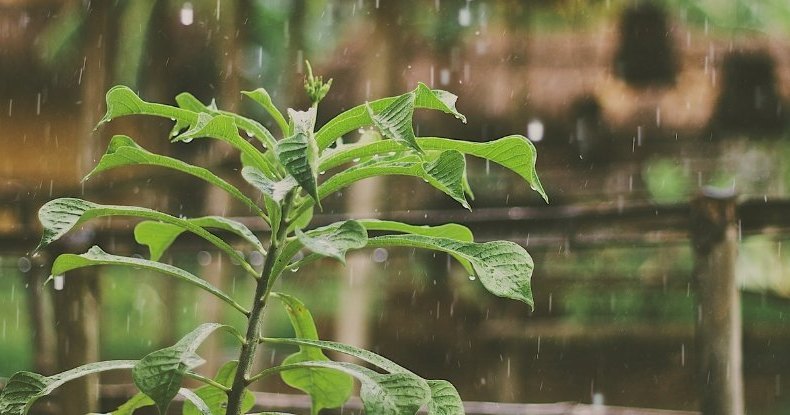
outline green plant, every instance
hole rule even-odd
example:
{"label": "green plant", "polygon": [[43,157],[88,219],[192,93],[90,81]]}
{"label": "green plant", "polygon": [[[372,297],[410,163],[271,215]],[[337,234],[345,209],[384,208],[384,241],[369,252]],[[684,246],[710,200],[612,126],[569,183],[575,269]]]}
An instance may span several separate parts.
{"label": "green plant", "polygon": [[[243,168],[240,175],[262,195],[261,204],[209,170],[143,149],[127,136],[113,136],[106,153],[88,177],[112,168],[133,165],[157,166],[182,172],[225,190],[272,229],[265,244],[242,223],[224,217],[180,218],[143,207],[103,205],[75,198],[58,198],[47,203],[38,211],[44,230],[39,249],[56,240],[75,227],[93,218],[121,215],[144,219],[133,229],[136,240],[150,249],[150,259],[116,256],[95,246],[82,255],[64,254],[55,259],[51,273],[57,276],[78,268],[100,265],[116,265],[152,270],[202,288],[245,316],[248,324],[243,332],[224,324],[203,324],[172,346],[151,353],[137,361],[112,361],[89,364],[51,377],[23,371],[12,376],[0,395],[0,414],[25,414],[34,402],[68,380],[87,374],[116,369],[131,369],[134,382],[141,392],[112,413],[129,415],[138,407],[154,405],[164,414],[177,393],[187,398],[183,414],[241,414],[252,410],[254,400],[247,386],[265,377],[279,374],[285,383],[311,396],[313,413],[340,406],[351,396],[354,378],[361,382],[361,399],[368,414],[413,414],[424,405],[431,414],[463,414],[463,408],[456,389],[447,381],[423,379],[383,357],[352,346],[319,340],[311,314],[297,298],[271,289],[284,270],[293,270],[326,256],[343,262],[347,251],[373,247],[402,246],[443,251],[454,257],[493,294],[533,304],[530,281],[533,264],[527,252],[515,243],[504,241],[474,243],[470,230],[457,224],[428,227],[381,220],[349,220],[309,230],[314,207],[325,197],[357,181],[374,176],[402,175],[419,177],[468,208],[465,154],[488,159],[514,171],[546,198],[534,169],[536,157],[534,146],[523,136],[511,136],[487,143],[474,143],[434,137],[415,137],[411,124],[414,108],[434,109],[465,119],[455,108],[456,95],[420,84],[415,90],[396,97],[376,100],[345,111],[315,131],[316,108],[331,86],[309,72],[305,85],[313,105],[306,111],[288,110],[289,121],[275,107],[265,89],[243,93],[263,107],[275,120],[283,138],[278,140],[259,122],[200,103],[190,94],[179,94],[176,107],[143,101],[127,87],[117,86],[107,92],[107,112],[101,123],[126,115],[139,114],[167,117],[176,121],[171,134],[172,141],[188,142],[196,138],[211,138],[225,141],[240,151]],[[164,252],[183,232],[190,232],[208,241],[235,261],[257,284],[249,307],[185,270],[158,261]],[[203,340],[215,331],[224,331],[239,340],[239,359],[226,363],[213,380],[192,372],[202,361],[195,352]],[[260,323],[265,304],[273,297],[284,306],[296,333],[296,338],[262,338]],[[254,374],[251,369],[258,347],[267,344],[299,347],[283,363]],[[238,237],[266,256],[260,270],[247,263],[244,256],[216,234]],[[380,132],[376,139],[349,144],[336,143],[341,136],[370,124]],[[331,361],[322,350],[346,353],[379,368],[378,372],[355,364]],[[180,387],[185,376],[206,384],[193,391]],[[319,182],[319,172],[333,171]],[[249,141],[240,135],[241,129],[251,137]],[[307,253],[297,260],[300,250]]]}

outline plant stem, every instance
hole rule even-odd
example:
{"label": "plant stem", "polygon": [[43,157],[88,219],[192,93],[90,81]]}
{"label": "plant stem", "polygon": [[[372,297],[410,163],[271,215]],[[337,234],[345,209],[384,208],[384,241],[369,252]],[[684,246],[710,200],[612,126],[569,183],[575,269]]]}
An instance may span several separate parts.
{"label": "plant stem", "polygon": [[281,221],[280,232],[276,235],[271,235],[271,244],[262,269],[261,276],[257,283],[253,305],[250,312],[245,340],[240,351],[238,367],[230,390],[228,394],[228,403],[226,415],[241,415],[241,404],[244,391],[249,384],[250,371],[253,365],[256,350],[261,331],[260,322],[269,292],[269,281],[273,278],[272,271],[275,263],[280,253],[281,246],[287,234],[286,229],[286,220],[293,198],[293,192],[284,201],[283,213]]}

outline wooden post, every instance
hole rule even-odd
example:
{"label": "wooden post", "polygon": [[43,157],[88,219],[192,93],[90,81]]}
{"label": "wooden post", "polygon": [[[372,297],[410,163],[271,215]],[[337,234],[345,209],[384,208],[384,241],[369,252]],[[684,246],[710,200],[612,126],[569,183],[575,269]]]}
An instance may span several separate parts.
{"label": "wooden post", "polygon": [[740,298],[735,276],[735,261],[737,252],[738,234],[735,197],[733,193],[705,190],[691,204],[691,234],[695,258],[694,275],[696,286],[697,311],[696,338],[699,383],[701,387],[701,410],[703,415],[744,415],[742,367],[742,330]]}
{"label": "wooden post", "polygon": [[56,373],[56,335],[54,327],[52,296],[49,287],[45,287],[44,283],[49,276],[49,272],[51,268],[51,261],[48,254],[43,252],[33,258],[32,267],[27,281],[29,294],[28,307],[34,330],[33,334],[34,368],[37,373],[49,375]]}

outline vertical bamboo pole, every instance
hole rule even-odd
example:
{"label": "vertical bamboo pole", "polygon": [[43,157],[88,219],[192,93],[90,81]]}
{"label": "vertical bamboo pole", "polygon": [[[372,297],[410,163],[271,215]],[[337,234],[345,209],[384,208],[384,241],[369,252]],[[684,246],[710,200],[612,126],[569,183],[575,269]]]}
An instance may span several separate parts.
{"label": "vertical bamboo pole", "polygon": [[691,203],[691,233],[695,259],[694,270],[698,314],[696,328],[698,375],[701,391],[701,410],[703,415],[744,415],[742,367],[742,330],[740,300],[735,274],[738,234],[735,195],[707,190]]}

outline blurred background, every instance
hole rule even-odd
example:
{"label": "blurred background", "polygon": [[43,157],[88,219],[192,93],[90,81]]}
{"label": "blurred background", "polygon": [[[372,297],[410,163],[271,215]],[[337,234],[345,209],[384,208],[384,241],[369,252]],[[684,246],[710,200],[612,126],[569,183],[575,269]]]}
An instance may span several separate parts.
{"label": "blurred background", "polygon": [[[280,289],[303,298],[318,322],[320,336],[370,348],[428,378],[448,378],[468,401],[541,404],[571,402],[617,411],[616,406],[697,412],[701,403],[697,321],[700,296],[693,277],[694,253],[689,237],[689,203],[704,185],[736,194],[739,255],[735,267],[743,326],[743,388],[748,414],[790,413],[790,356],[790,257],[782,248],[789,235],[790,153],[787,105],[790,101],[790,4],[783,0],[449,0],[417,1],[373,0],[0,0],[0,380],[22,369],[53,373],[97,359],[134,359],[171,344],[202,321],[237,320],[220,305],[189,287],[143,272],[106,268],[77,273],[57,290],[41,284],[48,276],[48,263],[59,251],[82,252],[95,243],[117,254],[147,254],[131,237],[133,222],[120,219],[91,223],[43,256],[29,256],[41,235],[35,212],[46,200],[63,195],[116,204],[137,204],[187,216],[245,213],[223,194],[177,174],[155,169],[124,169],[81,183],[115,133],[128,134],[149,150],[204,165],[241,187],[237,154],[209,143],[167,144],[168,121],[133,116],[93,130],[104,111],[104,94],[111,85],[128,84],[146,100],[169,103],[182,91],[276,127],[266,114],[238,92],[264,86],[281,109],[309,106],[301,86],[308,59],[318,74],[335,81],[319,110],[319,124],[364,101],[411,91],[419,81],[457,94],[467,125],[443,114],[419,112],[415,119],[417,135],[487,141],[511,134],[525,134],[538,148],[537,170],[552,202],[547,205],[515,175],[494,165],[469,159],[469,180],[475,193],[472,214],[415,178],[370,179],[328,201],[315,222],[369,216],[432,224],[454,221],[472,226],[478,240],[511,239],[533,254],[536,309],[491,296],[443,254],[405,249],[363,251],[350,258],[348,269],[329,259],[281,279]],[[185,238],[166,258],[246,300],[251,288],[237,266],[194,239]],[[94,380],[69,384],[60,395],[37,406],[42,413],[109,410],[131,392],[128,376],[110,373],[98,389]],[[574,404],[547,406],[494,406],[493,413],[569,413]],[[292,335],[286,316],[272,306],[264,329],[271,336]],[[202,355],[234,358],[233,342],[219,337],[203,347]],[[291,351],[274,349],[261,356],[260,365],[283,358]],[[276,380],[259,386],[268,393],[294,393]],[[209,375],[218,368],[210,363],[202,369]],[[90,403],[101,395],[101,409]]]}

